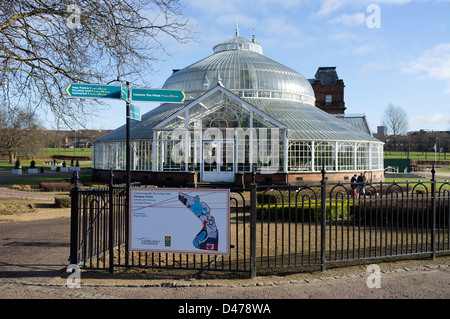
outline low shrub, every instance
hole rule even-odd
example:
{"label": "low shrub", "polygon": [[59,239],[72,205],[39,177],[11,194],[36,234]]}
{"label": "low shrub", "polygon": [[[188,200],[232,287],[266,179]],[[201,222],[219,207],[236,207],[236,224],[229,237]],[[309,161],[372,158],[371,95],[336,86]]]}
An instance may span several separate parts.
{"label": "low shrub", "polygon": [[10,204],[6,204],[0,203],[0,215],[13,215],[26,213],[30,213],[35,211],[34,207],[30,204],[27,205],[23,204],[13,204],[15,203]]}
{"label": "low shrub", "polygon": [[68,196],[56,196],[55,199],[55,205],[60,208],[70,208],[71,206],[71,198]]}
{"label": "low shrub", "polygon": [[73,185],[69,182],[40,182],[40,188],[48,192],[63,192],[70,191],[73,187]]}
{"label": "low shrub", "polygon": [[31,191],[31,186],[29,185],[18,185],[16,184],[11,186],[11,189],[23,191]]}
{"label": "low shrub", "polygon": [[[310,202],[297,205],[293,204],[283,206],[274,204],[257,206],[257,218],[266,221],[276,221],[274,220],[282,221],[301,222],[320,221],[322,218],[321,204],[311,200]],[[350,217],[352,202],[342,204],[340,203],[326,203],[326,220],[346,219]]]}

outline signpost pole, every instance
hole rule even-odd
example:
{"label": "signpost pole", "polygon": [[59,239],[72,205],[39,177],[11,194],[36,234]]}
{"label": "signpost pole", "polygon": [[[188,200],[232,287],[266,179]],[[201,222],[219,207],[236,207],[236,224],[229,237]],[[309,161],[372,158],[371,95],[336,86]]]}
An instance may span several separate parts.
{"label": "signpost pole", "polygon": [[130,104],[129,100],[130,94],[129,95],[130,82],[126,81],[126,89],[128,92],[128,98],[126,101],[126,201],[125,205],[126,211],[126,220],[125,218],[126,228],[125,251],[126,266],[129,266],[129,204],[130,194],[131,174],[130,167],[131,169],[130,148]]}

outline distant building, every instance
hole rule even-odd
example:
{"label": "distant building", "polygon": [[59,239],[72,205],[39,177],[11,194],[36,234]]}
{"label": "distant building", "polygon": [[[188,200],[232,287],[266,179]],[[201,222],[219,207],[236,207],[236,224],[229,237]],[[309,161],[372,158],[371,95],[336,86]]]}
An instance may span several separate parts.
{"label": "distant building", "polygon": [[[80,148],[91,148],[94,142],[94,140],[110,132],[112,130],[50,130],[47,132],[53,132],[60,140],[60,142],[56,142],[55,146],[67,148],[71,147]],[[55,141],[50,141],[53,142],[55,145]]]}
{"label": "distant building", "polygon": [[385,126],[377,126],[377,133],[378,135],[387,136],[387,127]]}

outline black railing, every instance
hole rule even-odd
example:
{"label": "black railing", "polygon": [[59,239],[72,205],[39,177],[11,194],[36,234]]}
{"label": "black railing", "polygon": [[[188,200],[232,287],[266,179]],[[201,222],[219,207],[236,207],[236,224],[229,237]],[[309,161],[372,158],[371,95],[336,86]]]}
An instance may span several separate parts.
{"label": "black railing", "polygon": [[134,267],[247,272],[253,278],[258,270],[293,267],[318,266],[324,270],[329,263],[429,254],[434,259],[437,253],[450,253],[450,184],[446,182],[436,182],[433,168],[432,180],[426,182],[382,183],[364,184],[364,192],[354,197],[350,183],[327,183],[325,170],[320,185],[300,186],[265,186],[254,183],[247,189],[231,189],[230,208],[230,255],[226,256],[186,254],[128,252],[128,215],[126,210],[127,189],[126,185],[115,185],[111,182],[107,187],[86,189],[78,187],[75,174],[72,192],[71,251],[70,262],[91,269],[109,269],[112,273],[115,267]]}

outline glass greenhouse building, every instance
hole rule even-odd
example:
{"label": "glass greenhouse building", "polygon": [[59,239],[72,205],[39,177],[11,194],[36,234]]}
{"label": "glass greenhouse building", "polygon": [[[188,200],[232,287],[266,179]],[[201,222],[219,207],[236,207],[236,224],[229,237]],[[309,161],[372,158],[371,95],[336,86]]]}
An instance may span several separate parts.
{"label": "glass greenhouse building", "polygon": [[[180,70],[176,70],[165,82],[163,89],[184,91],[187,97],[183,103],[164,103],[142,116],[141,121],[131,121],[130,134],[132,180],[146,184],[187,186],[202,182],[228,182],[243,184],[251,180],[251,173],[255,170],[258,183],[281,184],[300,184],[320,181],[322,166],[327,172],[328,180],[348,181],[353,174],[363,172],[374,182],[384,179],[383,154],[383,143],[337,118],[315,107],[314,91],[309,81],[299,73],[263,55],[262,48],[254,38],[250,41],[240,36],[237,30],[235,36],[215,46],[212,55]],[[120,176],[126,169],[126,127],[125,125],[96,140],[94,144],[93,157],[94,178],[106,180],[111,169],[115,171],[115,176]]]}

